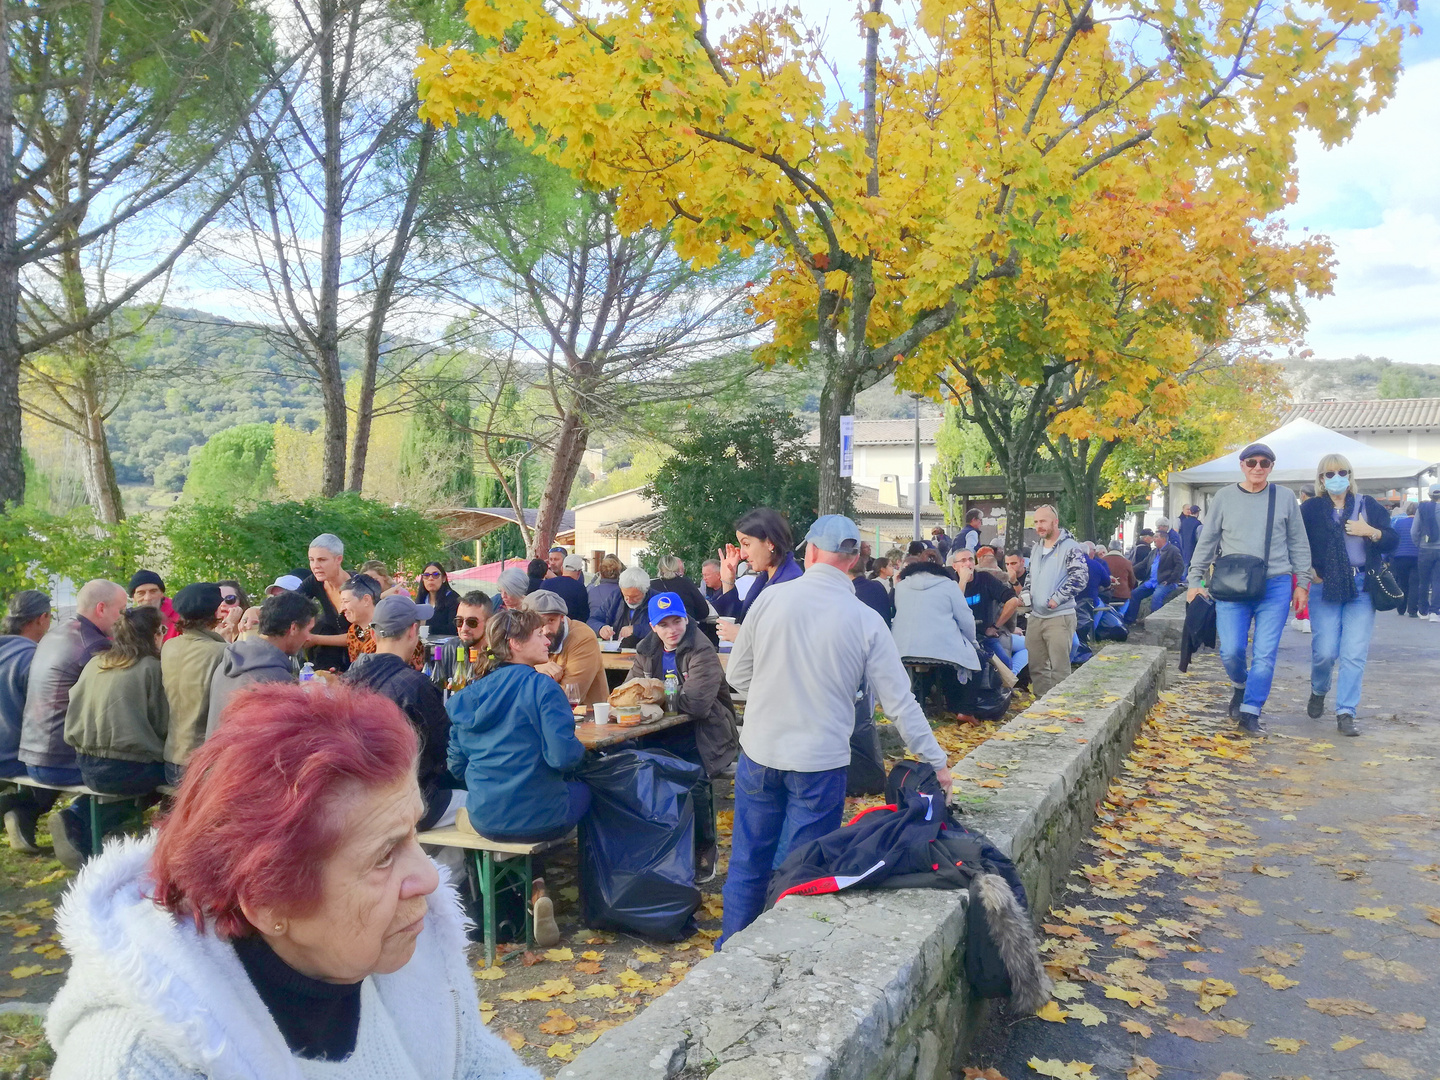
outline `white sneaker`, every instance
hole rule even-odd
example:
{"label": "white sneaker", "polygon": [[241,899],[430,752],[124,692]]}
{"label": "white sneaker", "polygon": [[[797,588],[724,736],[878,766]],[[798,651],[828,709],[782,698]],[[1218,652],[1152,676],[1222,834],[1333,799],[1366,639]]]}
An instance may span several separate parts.
{"label": "white sneaker", "polygon": [[1429,621],[1434,622],[1440,622],[1440,613],[1433,613],[1428,616]]}
{"label": "white sneaker", "polygon": [[1309,618],[1297,621],[1300,632],[1308,634],[1312,632],[1311,623]]}

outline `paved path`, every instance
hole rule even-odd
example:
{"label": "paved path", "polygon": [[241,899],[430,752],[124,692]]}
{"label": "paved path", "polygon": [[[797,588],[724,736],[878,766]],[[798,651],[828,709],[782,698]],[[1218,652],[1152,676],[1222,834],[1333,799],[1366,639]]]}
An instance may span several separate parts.
{"label": "paved path", "polygon": [[[1051,971],[1064,979],[1066,1022],[1002,1018],[982,1038],[969,1064],[994,1068],[1010,1080],[1037,1076],[1030,1059],[1082,1063],[1075,1076],[1124,1077],[1145,1058],[1158,1065],[1161,1078],[1246,1078],[1440,1080],[1440,669],[1440,624],[1379,614],[1359,722],[1363,736],[1349,740],[1336,733],[1333,714],[1318,722],[1307,718],[1310,637],[1286,629],[1274,691],[1265,714],[1269,737],[1251,744],[1226,738],[1231,726],[1221,715],[1229,689],[1214,654],[1203,656],[1188,676],[1174,676],[1166,700],[1113,793],[1095,837],[1073,862],[1073,883],[1048,916]],[[1143,1060],[1131,1080],[1155,1075]]]}

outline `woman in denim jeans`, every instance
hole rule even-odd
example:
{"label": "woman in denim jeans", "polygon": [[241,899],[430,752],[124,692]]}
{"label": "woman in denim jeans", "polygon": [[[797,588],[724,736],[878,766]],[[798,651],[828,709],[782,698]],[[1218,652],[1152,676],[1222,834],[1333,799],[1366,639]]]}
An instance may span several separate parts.
{"label": "woman in denim jeans", "polygon": [[1317,471],[1316,495],[1300,508],[1311,548],[1313,579],[1310,589],[1310,615],[1312,630],[1312,686],[1307,711],[1311,718],[1321,717],[1337,660],[1339,665],[1335,705],[1338,731],[1345,736],[1358,736],[1354,721],[1376,613],[1366,586],[1366,567],[1380,568],[1382,555],[1397,548],[1399,540],[1386,511],[1372,497],[1359,494],[1351,465],[1343,455],[1331,454],[1321,459]]}

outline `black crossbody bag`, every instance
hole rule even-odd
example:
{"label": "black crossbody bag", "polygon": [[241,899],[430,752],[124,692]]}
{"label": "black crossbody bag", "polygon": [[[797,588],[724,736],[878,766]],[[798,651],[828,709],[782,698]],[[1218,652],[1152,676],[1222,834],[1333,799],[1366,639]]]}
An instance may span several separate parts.
{"label": "black crossbody bag", "polygon": [[1265,595],[1269,556],[1271,548],[1277,493],[1276,486],[1272,481],[1270,485],[1263,558],[1245,554],[1228,554],[1219,557],[1214,564],[1209,590],[1213,600],[1234,602],[1261,600]]}

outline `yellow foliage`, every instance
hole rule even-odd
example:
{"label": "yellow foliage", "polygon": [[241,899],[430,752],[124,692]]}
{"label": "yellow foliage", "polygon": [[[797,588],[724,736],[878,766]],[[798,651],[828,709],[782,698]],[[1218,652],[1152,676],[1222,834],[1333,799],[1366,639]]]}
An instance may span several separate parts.
{"label": "yellow foliage", "polygon": [[[1394,92],[1402,36],[1418,31],[1410,4],[1316,4],[1257,25],[1233,5],[1142,5],[1122,2],[1097,21],[1090,8],[1046,0],[921,0],[907,28],[882,13],[858,18],[855,33],[883,37],[874,111],[826,88],[826,40],[792,10],[736,4],[729,28],[714,40],[698,0],[589,0],[553,5],[536,0],[468,0],[469,48],[446,42],[419,50],[420,116],[435,124],[453,124],[462,115],[499,116],[522,143],[593,188],[615,191],[620,229],[668,228],[679,255],[698,267],[713,265],[725,249],[747,255],[764,245],[779,257],[750,300],[756,318],[773,326],[762,362],[798,361],[844,348],[862,353],[863,368],[882,371],[897,363],[900,387],[935,390],[957,355],[978,375],[1000,370],[1026,381],[1046,378],[1046,364],[1077,362],[1103,392],[1096,412],[1073,418],[1073,431],[1114,429],[1147,409],[1172,419],[1188,411],[1183,379],[1204,344],[1245,335],[1233,312],[1265,299],[1265,323],[1295,323],[1297,295],[1329,289],[1330,253],[1324,242],[1289,243],[1272,216],[1295,197],[1295,144],[1303,128],[1334,144]],[[1133,19],[1148,27],[1143,36],[1115,30]]]}

